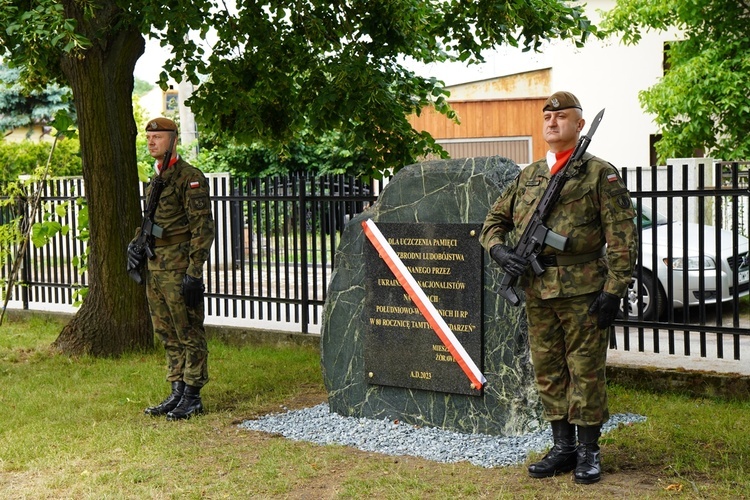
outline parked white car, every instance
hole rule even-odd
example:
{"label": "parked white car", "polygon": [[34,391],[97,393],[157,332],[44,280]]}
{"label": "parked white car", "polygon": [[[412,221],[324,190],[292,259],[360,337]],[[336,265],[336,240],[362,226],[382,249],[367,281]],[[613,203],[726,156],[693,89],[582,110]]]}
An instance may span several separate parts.
{"label": "parked white car", "polygon": [[[720,296],[722,301],[731,301],[735,296],[735,276],[738,287],[737,296],[744,296],[750,294],[750,262],[748,238],[737,234],[737,248],[735,248],[735,235],[731,231],[719,230],[720,252],[717,252],[717,230],[715,226],[675,222],[670,223],[666,217],[643,205],[642,212],[641,253],[632,284],[628,292],[627,301],[628,313],[631,318],[637,318],[641,309],[644,319],[651,320],[660,318],[670,303],[674,309],[701,304],[715,304]],[[672,235],[670,251],[669,231]],[[687,249],[683,244],[687,239]],[[641,297],[637,290],[641,287]]]}

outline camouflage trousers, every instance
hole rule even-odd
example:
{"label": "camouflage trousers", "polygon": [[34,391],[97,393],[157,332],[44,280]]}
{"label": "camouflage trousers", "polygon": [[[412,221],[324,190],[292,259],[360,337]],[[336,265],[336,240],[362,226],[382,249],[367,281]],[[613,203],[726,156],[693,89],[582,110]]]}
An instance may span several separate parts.
{"label": "camouflage trousers", "polygon": [[588,308],[599,292],[573,297],[542,300],[527,290],[526,308],[531,355],[536,377],[536,382],[543,406],[545,419],[552,421],[566,418],[571,423],[584,426],[600,425],[609,419],[605,374],[608,343],[608,329],[598,329],[595,316],[588,315]]}
{"label": "camouflage trousers", "polygon": [[200,304],[197,308],[187,308],[180,292],[180,287],[185,274],[184,270],[170,271],[156,271],[148,271],[147,296],[154,332],[162,340],[166,353],[168,382],[183,381],[190,386],[201,387],[208,382],[208,374],[207,363],[208,353],[204,322],[204,305]]}

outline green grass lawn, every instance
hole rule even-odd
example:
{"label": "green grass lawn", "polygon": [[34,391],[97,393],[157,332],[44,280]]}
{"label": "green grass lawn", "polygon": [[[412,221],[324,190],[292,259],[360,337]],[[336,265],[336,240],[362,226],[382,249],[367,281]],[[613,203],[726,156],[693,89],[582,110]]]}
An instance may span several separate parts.
{"label": "green grass lawn", "polygon": [[238,428],[237,423],[260,414],[313,405],[325,401],[318,350],[308,346],[231,346],[215,340],[209,342],[211,380],[202,393],[208,414],[188,421],[173,422],[145,416],[142,409],[161,400],[168,392],[162,350],[113,359],[73,358],[49,350],[65,320],[41,315],[24,316],[11,315],[0,330],[0,498],[197,498],[604,498],[750,498],[750,403],[655,393],[610,386],[611,413],[631,412],[647,416],[647,422],[615,429],[602,438],[604,476],[600,483],[589,486],[576,485],[568,475],[542,480],[528,479],[524,465],[486,470],[466,463],[443,464],[412,457],[386,456],[334,445],[320,446]]}

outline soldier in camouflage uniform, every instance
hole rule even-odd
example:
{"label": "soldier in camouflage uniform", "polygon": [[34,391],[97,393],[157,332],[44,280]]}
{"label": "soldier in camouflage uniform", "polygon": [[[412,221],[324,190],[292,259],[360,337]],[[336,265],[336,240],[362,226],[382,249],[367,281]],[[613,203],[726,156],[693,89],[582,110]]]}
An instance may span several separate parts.
{"label": "soldier in camouflage uniform", "polygon": [[568,238],[568,245],[563,252],[546,245],[539,259],[546,269],[541,276],[536,276],[523,259],[513,253],[511,243],[522,233],[553,175],[571,156],[585,122],[579,100],[570,92],[557,92],[546,101],[543,108],[543,132],[550,149],[546,158],[526,166],[498,199],[485,220],[480,240],[483,246],[506,273],[516,276],[526,295],[526,309],[532,358],[545,418],[551,422],[554,442],[552,449],[542,460],[529,466],[529,476],[540,478],[574,470],[574,480],[585,485],[600,480],[601,470],[598,441],[602,424],[609,418],[606,390],[605,369],[609,329],[613,323],[631,280],[637,254],[637,235],[634,221],[635,213],[628,191],[615,167],[601,159],[586,153],[578,164],[569,165],[568,172],[571,176],[546,221],[551,230]]}
{"label": "soldier in camouflage uniform", "polygon": [[[154,416],[167,415],[168,420],[185,419],[204,412],[199,390],[208,382],[207,358],[208,352],[204,324],[204,303],[203,266],[207,259],[213,242],[215,225],[211,210],[208,182],[202,173],[174,153],[166,169],[161,164],[167,149],[173,150],[177,140],[177,125],[167,118],[157,118],[148,122],[146,129],[149,152],[156,159],[155,168],[166,184],[161,194],[153,222],[164,230],[161,238],[155,238],[153,244],[155,258],[150,260],[143,255],[134,253],[132,242],[128,249],[129,267],[148,260],[147,296],[154,330],[165,346],[167,362],[167,381],[171,383],[172,393],[161,403],[146,409],[144,413]],[[147,189],[147,197],[151,189],[152,183]]]}

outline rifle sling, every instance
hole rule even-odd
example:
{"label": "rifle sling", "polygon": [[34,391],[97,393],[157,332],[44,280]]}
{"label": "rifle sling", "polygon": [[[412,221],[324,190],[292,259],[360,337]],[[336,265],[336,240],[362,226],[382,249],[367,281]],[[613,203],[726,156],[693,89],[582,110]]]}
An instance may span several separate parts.
{"label": "rifle sling", "polygon": [[606,256],[606,247],[603,247],[597,251],[575,255],[549,255],[539,256],[538,259],[541,264],[546,267],[555,267],[572,265],[583,264],[600,258]]}

